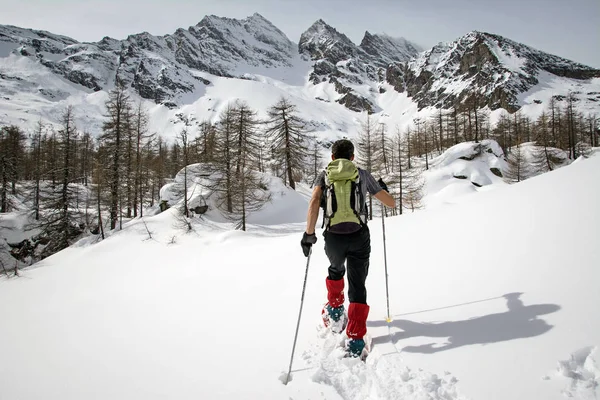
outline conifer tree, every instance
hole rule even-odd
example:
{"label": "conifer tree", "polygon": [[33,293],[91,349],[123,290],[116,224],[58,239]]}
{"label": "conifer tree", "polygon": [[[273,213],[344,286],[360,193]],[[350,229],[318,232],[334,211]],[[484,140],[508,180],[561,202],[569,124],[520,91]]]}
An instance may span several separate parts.
{"label": "conifer tree", "polygon": [[236,222],[235,228],[245,231],[247,227],[248,216],[253,212],[260,210],[270,199],[267,183],[253,170],[242,163],[238,174],[237,169],[235,173],[237,184],[233,187],[232,206],[232,211],[227,217]]}
{"label": "conifer tree", "polygon": [[311,150],[311,170],[309,176],[309,180],[311,184],[311,188],[314,186],[321,170],[322,164],[321,146],[314,137],[313,140]]}
{"label": "conifer tree", "polygon": [[34,166],[33,181],[33,195],[34,219],[39,222],[40,219],[40,207],[41,193],[42,171],[42,140],[44,136],[44,132],[45,128],[43,123],[40,119],[37,124],[32,141],[31,151],[35,167]]}
{"label": "conifer tree", "polygon": [[[246,230],[248,215],[252,212],[260,209],[269,198],[266,184],[253,168],[257,165],[255,157],[256,153],[247,148],[240,150],[239,146],[248,146],[253,139],[253,132],[240,130],[240,124],[248,124],[250,121],[242,121],[242,118],[249,118],[252,113],[248,113],[248,107],[241,107],[245,112],[241,113],[237,105],[230,105],[221,113],[217,131],[215,150],[214,174],[216,178],[209,188],[216,197],[217,205],[224,213],[227,218],[235,222],[236,229]],[[240,134],[246,135],[240,141]]]}
{"label": "conifer tree", "polygon": [[69,106],[65,111],[62,117],[62,125],[58,133],[58,150],[61,158],[57,174],[61,181],[54,185],[49,185],[41,196],[42,216],[39,227],[42,231],[41,235],[48,242],[42,253],[42,258],[68,247],[76,237],[82,233],[79,220],[80,213],[76,205],[77,199],[76,186],[73,181],[75,168],[73,157],[74,141],[77,134],[75,125],[73,108]]}
{"label": "conifer tree", "polygon": [[394,171],[390,176],[390,189],[397,201],[397,209],[399,214],[403,214],[404,210],[409,209],[414,212],[416,210],[422,208],[422,202],[424,183],[421,168],[412,168],[410,160],[410,140],[408,135],[403,136],[397,127],[393,142],[394,148],[396,165],[394,167]]}
{"label": "conifer tree", "polygon": [[[356,145],[357,154],[356,159],[361,168],[371,173],[375,173],[376,165],[375,161],[376,159],[376,154],[379,150],[377,136],[374,125],[370,113],[367,112],[365,120],[361,124],[361,129],[358,134]],[[369,193],[368,197],[369,201],[369,219],[373,219],[373,202],[372,197]]]}
{"label": "conifer tree", "polygon": [[387,136],[387,125],[384,123],[379,123],[379,125],[376,134],[376,145],[374,149],[373,157],[374,171],[380,174],[388,174],[390,171],[390,145],[389,140]]}
{"label": "conifer tree", "polygon": [[139,215],[143,216],[143,199],[144,195],[143,190],[142,171],[144,158],[143,151],[144,147],[153,139],[154,135],[148,133],[148,129],[149,117],[140,100],[135,109],[132,128],[134,136],[134,151],[135,153],[134,158],[133,201],[132,207],[134,217],[138,217],[138,204],[139,206]]}
{"label": "conifer tree", "polygon": [[258,127],[259,123],[256,111],[251,109],[246,102],[237,100],[233,108],[234,114],[234,139],[236,142],[236,153],[235,157],[236,167],[236,174],[240,174],[243,167],[256,167],[258,170],[259,148]]}
{"label": "conifer tree", "polygon": [[265,121],[266,127],[265,135],[270,139],[273,161],[275,163],[283,166],[284,180],[294,191],[296,187],[296,182],[295,175],[300,173],[305,170],[309,160],[309,153],[310,137],[306,126],[306,122],[299,116],[295,105],[285,98],[282,98],[268,110],[268,119]]}
{"label": "conifer tree", "polygon": [[599,147],[600,122],[600,118],[595,114],[590,114],[586,119],[587,131],[589,135],[590,147]]}
{"label": "conifer tree", "polygon": [[216,134],[216,129],[215,124],[209,121],[204,121],[199,124],[199,134],[198,139],[202,146],[199,149],[199,162],[213,162],[215,158]]}
{"label": "conifer tree", "polygon": [[0,176],[1,180],[0,193],[0,213],[8,212],[10,207],[9,194],[16,195],[16,184],[19,179],[23,164],[25,151],[24,144],[25,136],[21,129],[13,125],[0,128]]}
{"label": "conifer tree", "polygon": [[550,123],[547,115],[544,111],[536,122],[534,132],[535,146],[532,153],[532,173],[539,174],[551,171],[558,167],[562,160],[557,150],[557,149],[550,147],[551,134],[549,129]]}
{"label": "conifer tree", "polygon": [[221,112],[220,119],[217,129],[217,134],[215,150],[215,166],[217,178],[213,183],[212,192],[217,194],[217,205],[220,209],[224,209],[228,213],[234,213],[233,205],[235,178],[234,173],[236,163],[234,157],[236,150],[237,141],[235,139],[235,111],[233,105],[228,105],[226,109]]}
{"label": "conifer tree", "polygon": [[110,230],[115,229],[121,213],[120,211],[122,186],[123,182],[123,148],[126,143],[130,127],[128,123],[130,122],[131,104],[128,96],[123,85],[119,83],[109,94],[109,98],[106,103],[107,112],[106,119],[103,125],[103,132],[100,138],[102,144],[107,150],[107,161],[110,171],[109,181],[110,199]]}
{"label": "conifer tree", "polygon": [[507,157],[507,169],[504,174],[504,180],[509,183],[516,183],[526,179],[528,176],[529,172],[525,155],[522,144],[518,135],[516,138],[516,144],[512,147],[510,152]]}

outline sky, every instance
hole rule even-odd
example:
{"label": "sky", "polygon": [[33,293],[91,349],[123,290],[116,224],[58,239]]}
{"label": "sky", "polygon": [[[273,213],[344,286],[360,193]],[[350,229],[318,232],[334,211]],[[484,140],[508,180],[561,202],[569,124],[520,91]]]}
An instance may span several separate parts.
{"label": "sky", "polygon": [[178,28],[187,28],[198,23],[206,14],[234,18],[244,18],[258,12],[282,30],[293,42],[298,42],[300,35],[320,18],[346,35],[356,43],[360,43],[365,31],[406,38],[426,48],[443,41],[451,41],[473,30],[495,33],[544,51],[595,67],[600,69],[600,0],[403,0],[304,0],[300,1],[284,0],[139,0],[19,0],[0,0],[0,23],[28,28],[40,29],[68,36],[80,41],[97,41],[106,36],[122,39],[131,34],[146,31],[156,35],[172,33]]}

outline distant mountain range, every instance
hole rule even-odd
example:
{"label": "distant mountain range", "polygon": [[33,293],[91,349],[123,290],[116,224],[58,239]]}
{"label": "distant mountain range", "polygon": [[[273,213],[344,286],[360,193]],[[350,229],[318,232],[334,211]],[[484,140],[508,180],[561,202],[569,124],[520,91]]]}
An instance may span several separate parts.
{"label": "distant mountain range", "polygon": [[[195,104],[208,94],[206,89],[222,78],[249,80],[278,89],[277,94],[341,105],[351,111],[391,114],[401,112],[415,114],[431,108],[448,108],[472,101],[479,107],[513,112],[524,106],[536,107],[555,95],[565,95],[570,91],[577,94],[580,108],[591,112],[600,109],[600,70],[542,52],[497,35],[473,31],[451,43],[441,43],[426,51],[408,40],[366,32],[360,44],[356,45],[345,35],[321,20],[316,22],[294,43],[279,29],[258,13],[242,20],[207,16],[196,25],[165,36],[154,36],[144,31],[120,41],[107,37],[96,43],[81,43],[73,39],[47,32],[0,25],[0,123],[30,124],[40,118],[56,120],[58,109],[68,103],[87,104],[85,119],[94,131],[103,98],[98,96],[114,87],[116,79],[120,79],[141,98],[168,110],[180,110]],[[248,97],[248,89],[237,94],[235,85],[229,85],[226,93],[220,92],[222,100]],[[256,86],[255,91],[263,90],[264,86]]]}

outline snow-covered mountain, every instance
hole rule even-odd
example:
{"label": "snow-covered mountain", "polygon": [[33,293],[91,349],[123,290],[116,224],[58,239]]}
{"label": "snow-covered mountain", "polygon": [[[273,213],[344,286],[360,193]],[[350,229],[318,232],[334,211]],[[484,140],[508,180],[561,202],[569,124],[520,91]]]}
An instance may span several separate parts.
{"label": "snow-covered mountain", "polygon": [[513,111],[520,107],[531,116],[539,115],[553,96],[565,96],[570,91],[577,95],[579,109],[586,112],[600,112],[600,71],[531,48],[496,35],[472,32],[451,43],[442,43],[425,52],[417,45],[405,39],[367,32],[359,45],[320,19],[302,34],[297,45],[280,30],[258,13],[242,20],[208,16],[194,26],[163,36],[141,33],[119,40],[106,37],[97,43],[81,43],[73,39],[47,32],[0,25],[0,124],[15,124],[30,129],[40,118],[55,124],[67,104],[75,104],[78,126],[93,133],[100,131],[107,94],[118,78],[131,88],[133,96],[142,100],[151,113],[150,128],[168,137],[174,135],[178,128],[175,113],[193,114],[198,119],[215,119],[230,100],[243,99],[262,114],[282,96],[288,97],[322,137],[329,139],[341,136],[353,137],[364,111],[372,112],[377,120],[402,127],[412,123],[413,117],[430,115],[436,107],[447,107],[475,98],[477,107]]}
{"label": "snow-covered mountain", "polygon": [[595,103],[600,101],[600,92],[585,90],[585,83],[594,78],[600,78],[600,70],[595,69],[560,57],[548,54],[500,36],[482,32],[473,31],[451,43],[441,43],[426,51],[408,63],[397,63],[388,69],[388,81],[400,92],[404,91],[417,102],[420,108],[431,106],[444,107],[448,108],[466,100],[474,100],[478,107],[488,106],[492,110],[500,108],[513,112],[522,106],[520,96],[551,78],[566,78],[581,89],[575,91],[581,101]]}
{"label": "snow-covered mountain", "polygon": [[177,30],[173,35],[155,36],[145,32],[133,35],[120,41],[106,37],[98,43],[79,43],[72,39],[43,32],[10,27],[0,27],[0,38],[5,49],[11,44],[17,46],[11,53],[37,59],[39,63],[72,82],[95,91],[110,89],[117,77],[136,90],[142,98],[170,105],[177,102],[182,95],[191,93],[209,82],[194,74],[191,70],[203,71],[219,76],[240,76],[254,68],[290,67],[296,51],[295,46],[284,34],[258,13],[243,20],[207,16],[195,26]]}
{"label": "snow-covered mountain", "polygon": [[385,68],[393,62],[406,62],[418,54],[420,48],[404,39],[396,39],[383,35],[373,35],[366,31],[360,46],[355,45],[347,36],[339,32],[322,20],[318,20],[305,32],[301,36],[299,44],[299,51],[314,62],[313,70],[310,76],[310,81],[317,86],[321,82],[328,82],[334,85],[336,91],[342,96],[336,101],[354,111],[373,111],[377,109],[369,95],[357,90],[356,86],[370,86],[371,91],[385,81]]}

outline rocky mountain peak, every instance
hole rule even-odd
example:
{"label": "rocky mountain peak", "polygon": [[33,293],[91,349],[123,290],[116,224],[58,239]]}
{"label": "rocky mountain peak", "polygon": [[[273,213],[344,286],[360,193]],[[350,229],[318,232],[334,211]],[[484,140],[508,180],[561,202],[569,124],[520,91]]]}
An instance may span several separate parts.
{"label": "rocky mountain peak", "polygon": [[446,107],[460,106],[469,100],[481,107],[487,106],[491,109],[503,108],[513,112],[520,107],[518,95],[527,91],[540,83],[541,73],[547,73],[567,78],[583,80],[600,76],[599,70],[541,51],[498,35],[485,32],[472,31],[450,43],[440,43],[406,64],[398,63],[387,70],[387,80],[400,92],[405,91],[418,102],[420,108],[429,106]]}
{"label": "rocky mountain peak", "polygon": [[313,60],[326,59],[334,64],[340,61],[348,59],[357,55],[359,49],[347,36],[339,32],[320,18],[305,32],[301,35],[298,47],[300,53],[308,56]]}
{"label": "rocky mountain peak", "polygon": [[359,47],[372,57],[372,59],[385,69],[390,63],[406,62],[418,55],[422,49],[417,45],[403,38],[395,38],[385,34],[372,34],[366,31]]}

